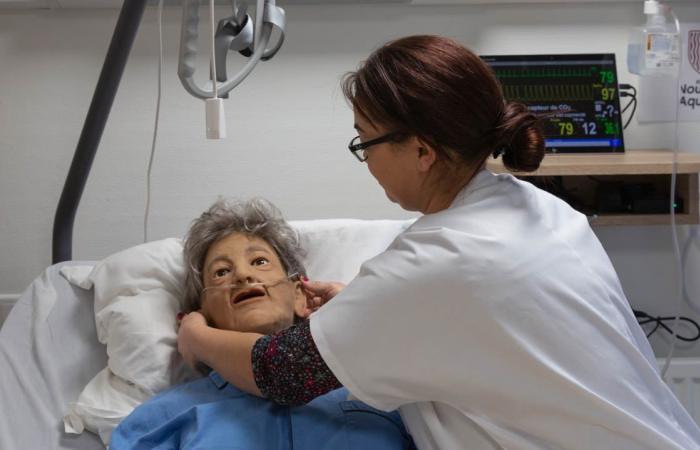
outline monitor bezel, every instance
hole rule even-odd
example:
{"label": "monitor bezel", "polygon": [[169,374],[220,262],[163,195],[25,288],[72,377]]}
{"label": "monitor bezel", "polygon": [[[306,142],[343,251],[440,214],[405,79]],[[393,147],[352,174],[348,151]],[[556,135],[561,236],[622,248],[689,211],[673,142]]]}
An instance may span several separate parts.
{"label": "monitor bezel", "polygon": [[[620,142],[620,147],[565,147],[560,149],[549,147],[545,148],[547,153],[556,154],[577,154],[586,153],[617,154],[625,152],[625,146],[622,111],[620,98],[619,78],[615,53],[559,53],[555,54],[509,54],[499,55],[493,54],[479,55],[482,60],[493,70],[492,63],[510,63],[506,65],[514,65],[511,63],[530,63],[555,62],[559,64],[566,63],[567,61],[587,63],[604,62],[612,64],[612,68],[615,74],[615,81],[616,95],[613,103],[619,113],[616,119],[620,130],[619,138]],[[524,67],[528,64],[522,64]]]}

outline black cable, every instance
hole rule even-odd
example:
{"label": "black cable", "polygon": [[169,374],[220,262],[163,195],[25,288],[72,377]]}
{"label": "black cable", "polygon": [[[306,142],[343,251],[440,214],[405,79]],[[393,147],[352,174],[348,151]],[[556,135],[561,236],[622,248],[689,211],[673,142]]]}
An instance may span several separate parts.
{"label": "black cable", "polygon": [[636,97],[632,97],[632,99],[625,108],[625,110],[630,106],[628,105],[633,104],[633,108],[632,111],[629,116],[626,123],[623,126],[623,130],[627,128],[635,114],[637,106],[637,101]]}
{"label": "black cable", "polygon": [[[635,87],[629,84],[619,84],[620,92],[620,98],[631,97],[631,100],[625,106],[622,110],[620,114],[624,114],[629,108],[629,107],[633,105],[632,111],[626,122],[623,126],[623,130],[627,128],[635,114],[637,106],[637,91]],[[633,92],[625,92],[629,90]]]}
{"label": "black cable", "polygon": [[636,98],[637,92],[636,88],[632,85],[623,83],[618,85],[621,91],[624,90],[633,90],[632,94],[629,94],[625,92],[621,92],[621,96],[627,96],[623,94],[627,94]]}
{"label": "black cable", "polygon": [[[651,331],[647,333],[647,338],[650,336],[660,328],[662,328],[670,334],[673,334],[673,330],[663,322],[671,322],[675,320],[675,316],[662,317],[662,316],[653,317],[643,311],[633,310],[640,326],[646,325],[653,322],[655,325]],[[686,337],[676,334],[676,337],[680,340],[687,342],[693,342],[700,339],[700,325],[695,321],[687,317],[680,317],[678,322],[686,322],[687,325],[691,325],[695,330],[695,335],[692,337]]]}

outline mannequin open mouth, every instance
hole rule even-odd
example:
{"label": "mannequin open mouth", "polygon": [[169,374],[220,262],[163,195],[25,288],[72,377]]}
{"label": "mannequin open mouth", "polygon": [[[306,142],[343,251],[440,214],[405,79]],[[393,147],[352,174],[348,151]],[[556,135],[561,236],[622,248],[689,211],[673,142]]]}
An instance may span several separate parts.
{"label": "mannequin open mouth", "polygon": [[237,304],[265,296],[265,292],[264,289],[258,288],[251,288],[253,289],[248,289],[240,292],[235,295],[232,300],[232,304],[236,305]]}

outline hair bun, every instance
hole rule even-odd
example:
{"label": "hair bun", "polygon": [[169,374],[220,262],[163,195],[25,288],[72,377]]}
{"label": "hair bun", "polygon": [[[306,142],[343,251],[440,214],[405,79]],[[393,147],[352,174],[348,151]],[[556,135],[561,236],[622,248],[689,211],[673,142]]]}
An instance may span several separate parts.
{"label": "hair bun", "polygon": [[511,171],[522,172],[531,172],[537,170],[544,156],[545,150],[545,143],[542,125],[536,115],[530,111],[522,103],[510,102],[505,105],[504,113],[499,127],[500,131],[500,138],[497,148],[504,148],[502,155],[504,165]]}

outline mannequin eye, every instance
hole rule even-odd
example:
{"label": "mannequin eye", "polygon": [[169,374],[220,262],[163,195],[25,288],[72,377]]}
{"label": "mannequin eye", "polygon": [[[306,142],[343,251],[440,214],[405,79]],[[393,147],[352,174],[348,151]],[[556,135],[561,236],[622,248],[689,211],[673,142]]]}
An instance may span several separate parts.
{"label": "mannequin eye", "polygon": [[214,273],[214,278],[221,278],[226,276],[231,271],[227,268],[219,268],[221,269],[217,269]]}
{"label": "mannequin eye", "polygon": [[258,257],[253,260],[252,263],[253,266],[261,266],[265,265],[270,264],[270,261],[266,258],[262,257]]}

